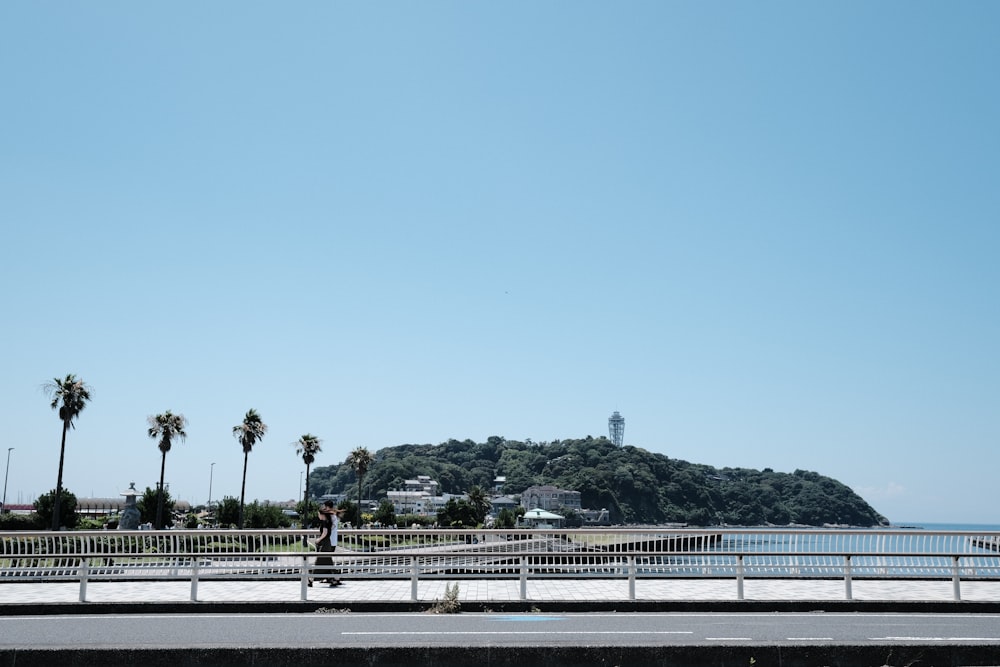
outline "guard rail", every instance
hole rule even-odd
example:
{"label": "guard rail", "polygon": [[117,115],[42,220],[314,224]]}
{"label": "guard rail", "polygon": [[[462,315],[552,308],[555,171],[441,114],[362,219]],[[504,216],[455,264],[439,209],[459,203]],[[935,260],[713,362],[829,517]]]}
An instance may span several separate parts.
{"label": "guard rail", "polygon": [[[411,528],[340,530],[338,551],[331,554],[343,579],[409,579],[413,601],[417,600],[417,583],[423,579],[520,579],[521,599],[527,599],[527,580],[594,577],[628,579],[629,599],[635,599],[636,583],[644,579],[671,577],[733,579],[735,599],[742,599],[745,579],[766,577],[843,579],[845,599],[852,600],[852,581],[864,578],[951,579],[954,599],[960,601],[962,580],[1000,579],[1000,532],[934,531],[911,529],[847,529],[735,528],[705,529],[651,527],[645,528],[473,530]],[[88,582],[140,580],[190,581],[192,602],[198,600],[198,584],[203,581],[294,580],[300,584],[300,599],[307,600],[307,583],[315,569],[314,530],[210,530],[110,531],[0,532],[0,582],[78,582],[80,602],[86,601]]]}

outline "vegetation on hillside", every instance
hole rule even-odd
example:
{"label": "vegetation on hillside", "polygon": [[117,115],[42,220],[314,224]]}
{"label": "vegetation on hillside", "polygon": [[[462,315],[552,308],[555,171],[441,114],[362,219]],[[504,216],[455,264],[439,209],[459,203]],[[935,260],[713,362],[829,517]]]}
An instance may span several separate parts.
{"label": "vegetation on hillside", "polygon": [[[402,490],[405,481],[424,474],[439,482],[439,492],[461,494],[477,486],[488,490],[497,476],[506,477],[503,493],[516,496],[532,485],[550,484],[564,489],[580,491],[584,509],[608,509],[612,523],[643,524],[684,523],[699,526],[726,524],[735,525],[842,524],[860,526],[887,524],[887,520],[844,484],[814,472],[798,470],[790,473],[738,468],[717,468],[671,458],[629,445],[618,449],[607,438],[586,438],[542,443],[511,441],[494,435],[484,443],[453,440],[437,445],[401,445],[376,451],[366,472],[361,493],[364,499],[384,499],[388,490]],[[355,471],[348,463],[315,468],[309,482],[316,495],[341,494],[358,499],[358,479]]]}

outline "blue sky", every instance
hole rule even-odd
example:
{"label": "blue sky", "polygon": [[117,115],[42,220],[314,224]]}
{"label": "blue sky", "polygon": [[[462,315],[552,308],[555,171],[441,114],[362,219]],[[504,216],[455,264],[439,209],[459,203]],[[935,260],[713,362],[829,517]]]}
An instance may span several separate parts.
{"label": "blue sky", "polygon": [[173,495],[198,502],[239,494],[243,456],[230,430],[252,406],[271,428],[249,459],[247,498],[282,500],[298,496],[303,466],[291,443],[306,432],[324,440],[316,465],[340,463],[351,449],[500,436],[539,441],[605,435],[612,410],[626,417],[625,443],[686,460],[718,466],[813,470],[848,483],[891,520],[1000,523],[995,503],[1000,433],[1000,261],[999,5],[989,2],[569,2],[219,3],[10,2],[0,5],[0,75],[3,85],[0,173],[3,444],[11,448],[7,502],[28,502],[55,486],[60,427],[39,386],[72,372],[93,386],[93,400],[68,438],[65,485],[79,496],[113,496],[129,485],[156,486],[161,454],[145,434],[146,416],[170,409],[189,418],[189,438],[168,454],[165,471]]}

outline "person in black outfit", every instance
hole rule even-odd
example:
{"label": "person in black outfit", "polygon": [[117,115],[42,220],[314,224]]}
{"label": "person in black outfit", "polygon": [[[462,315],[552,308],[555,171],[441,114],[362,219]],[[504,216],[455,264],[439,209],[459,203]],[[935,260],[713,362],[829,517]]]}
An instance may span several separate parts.
{"label": "person in black outfit", "polygon": [[[319,512],[319,525],[320,533],[316,543],[317,550],[321,553],[331,553],[336,550],[337,530],[339,526],[339,516],[344,512],[334,508],[332,501],[325,501]],[[333,558],[324,554],[316,559],[314,574],[316,578],[332,587],[341,585],[341,581],[335,576],[340,573],[333,567]],[[313,586],[313,579],[309,579],[308,585]]]}

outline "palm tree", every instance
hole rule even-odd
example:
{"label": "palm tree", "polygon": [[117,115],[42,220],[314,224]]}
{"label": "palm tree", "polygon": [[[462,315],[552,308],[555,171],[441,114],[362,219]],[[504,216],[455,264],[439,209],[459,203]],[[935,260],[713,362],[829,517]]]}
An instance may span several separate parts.
{"label": "palm tree", "polygon": [[314,462],[316,454],[321,451],[321,441],[318,437],[311,434],[305,434],[295,443],[293,443],[296,448],[296,454],[301,455],[303,460],[306,465],[305,480],[305,490],[303,502],[303,513],[302,528],[308,528],[310,515],[309,512],[309,480],[310,466]]}
{"label": "palm tree", "polygon": [[477,485],[471,487],[467,493],[468,500],[475,513],[477,521],[482,523],[492,506],[490,499],[483,488]]}
{"label": "palm tree", "polygon": [[242,530],[244,522],[245,486],[248,456],[254,445],[263,438],[267,431],[267,425],[263,423],[257,411],[251,408],[246,414],[242,423],[233,427],[232,431],[234,436],[241,443],[244,453],[244,462],[238,526]]}
{"label": "palm tree", "polygon": [[358,500],[357,521],[356,525],[360,527],[362,523],[361,510],[361,504],[362,496],[361,491],[363,478],[373,460],[372,455],[366,447],[358,447],[351,451],[347,458],[347,462],[355,472],[358,480]]}
{"label": "palm tree", "polygon": [[91,398],[90,392],[91,388],[73,374],[68,374],[64,379],[54,378],[52,382],[43,385],[43,390],[51,399],[51,408],[57,410],[63,426],[57,480],[54,499],[52,530],[59,530],[60,524],[60,510],[64,464],[64,456],[67,431],[71,428],[75,428],[73,422]]}
{"label": "palm tree", "polygon": [[156,528],[159,529],[163,528],[165,457],[170,450],[174,439],[184,440],[186,436],[185,428],[187,424],[186,418],[180,414],[174,414],[169,410],[163,413],[148,417],[148,436],[152,439],[159,440],[158,446],[162,454],[160,479],[159,483],[157,501]]}

